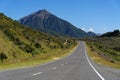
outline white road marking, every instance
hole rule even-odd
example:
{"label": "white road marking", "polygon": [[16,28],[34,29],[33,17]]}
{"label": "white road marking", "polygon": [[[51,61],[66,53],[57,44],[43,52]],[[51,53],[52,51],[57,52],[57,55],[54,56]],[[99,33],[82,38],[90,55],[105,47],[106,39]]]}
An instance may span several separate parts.
{"label": "white road marking", "polygon": [[51,68],[54,70],[58,68],[56,67]]}
{"label": "white road marking", "polygon": [[86,51],[86,47],[85,50],[85,55],[88,62],[91,67],[101,79],[101,80],[105,80],[103,76],[97,71],[91,63],[88,57]]}
{"label": "white road marking", "polygon": [[42,72],[39,72],[34,74],[32,75],[34,76],[42,74]]}

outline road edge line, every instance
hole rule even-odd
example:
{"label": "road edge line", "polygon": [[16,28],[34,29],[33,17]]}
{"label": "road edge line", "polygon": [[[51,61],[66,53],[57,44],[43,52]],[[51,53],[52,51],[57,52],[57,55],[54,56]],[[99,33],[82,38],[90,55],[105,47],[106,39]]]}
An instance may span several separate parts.
{"label": "road edge line", "polygon": [[105,80],[103,76],[99,73],[91,63],[87,55],[85,43],[84,42],[85,54],[86,58],[88,62],[91,67],[101,79],[101,80]]}

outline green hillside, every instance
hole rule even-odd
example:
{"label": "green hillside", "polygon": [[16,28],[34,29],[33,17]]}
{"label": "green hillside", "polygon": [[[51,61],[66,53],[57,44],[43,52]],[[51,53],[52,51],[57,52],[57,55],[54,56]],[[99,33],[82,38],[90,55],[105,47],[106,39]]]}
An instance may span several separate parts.
{"label": "green hillside", "polygon": [[77,44],[76,43],[74,40],[72,40],[67,38],[59,37],[61,36],[54,37],[48,34],[42,33],[44,32],[39,32],[31,29],[31,28],[26,27],[18,23],[18,22],[11,19],[5,16],[4,14],[0,13],[0,64],[13,63],[19,62],[30,61],[36,59],[45,59],[50,58],[54,56],[58,56],[63,54],[66,50],[68,50]]}
{"label": "green hillside", "polygon": [[103,37],[120,37],[120,31],[118,30],[114,30],[113,32],[109,32],[105,33],[102,35],[100,36]]}
{"label": "green hillside", "polygon": [[95,52],[103,58],[113,63],[120,63],[120,37],[95,37],[93,38],[87,38],[86,40],[88,44],[91,49],[91,51]]}

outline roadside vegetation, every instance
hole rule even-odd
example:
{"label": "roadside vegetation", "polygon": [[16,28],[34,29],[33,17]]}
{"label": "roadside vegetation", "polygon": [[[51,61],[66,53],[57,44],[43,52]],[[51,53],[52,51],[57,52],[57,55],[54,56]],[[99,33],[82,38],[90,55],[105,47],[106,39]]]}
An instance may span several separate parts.
{"label": "roadside vegetation", "polygon": [[87,48],[88,52],[92,58],[92,60],[93,58],[95,62],[96,60],[96,62],[104,65],[113,67],[120,68],[120,37],[91,37],[93,38],[88,38],[84,39],[87,43],[88,48],[87,46]]}
{"label": "roadside vegetation", "polygon": [[[11,19],[5,16],[4,14],[0,13],[0,69],[1,69],[7,66],[8,69],[12,63],[16,65],[13,67],[20,65],[24,64],[24,65],[24,66],[30,64],[28,65],[32,65],[37,62],[38,62],[38,64],[46,61],[44,60],[49,60],[53,58],[54,57],[59,57],[70,51],[72,48],[76,46],[77,42],[74,40],[70,38],[66,37],[56,36],[52,36],[48,34],[41,32],[39,32],[37,31],[22,25],[18,23],[18,22]],[[27,63],[25,64],[23,63]]]}

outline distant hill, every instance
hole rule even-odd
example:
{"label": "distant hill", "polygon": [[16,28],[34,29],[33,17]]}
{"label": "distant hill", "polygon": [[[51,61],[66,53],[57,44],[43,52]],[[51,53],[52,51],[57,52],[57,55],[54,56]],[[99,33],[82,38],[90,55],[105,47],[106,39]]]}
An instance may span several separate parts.
{"label": "distant hill", "polygon": [[87,32],[88,36],[90,37],[99,36],[95,33],[90,31],[91,32]]}
{"label": "distant hill", "polygon": [[70,39],[59,37],[60,36],[54,37],[49,35],[42,32],[39,32],[32,29],[28,27],[26,27],[22,25],[16,21],[12,20],[12,19],[7,17],[2,13],[0,13],[0,65],[2,62],[9,63],[18,62],[22,61],[22,62],[27,60],[31,60],[35,59],[35,58],[44,60],[45,59],[53,57],[51,56],[56,56],[61,54],[61,52],[65,50],[70,48],[74,43],[74,41]]}
{"label": "distant hill", "polygon": [[83,37],[87,36],[87,33],[80,29],[74,26],[70,23],[62,19],[61,19],[47,11],[48,10],[43,9],[45,10],[40,10],[37,12],[35,12],[27,16],[20,19],[19,22],[24,25],[28,26],[40,31],[46,32],[53,35],[57,35],[68,36],[77,38],[79,37]]}
{"label": "distant hill", "polygon": [[103,37],[120,37],[120,31],[118,30],[114,30],[113,32],[109,32],[105,33],[102,35],[100,36]]}

